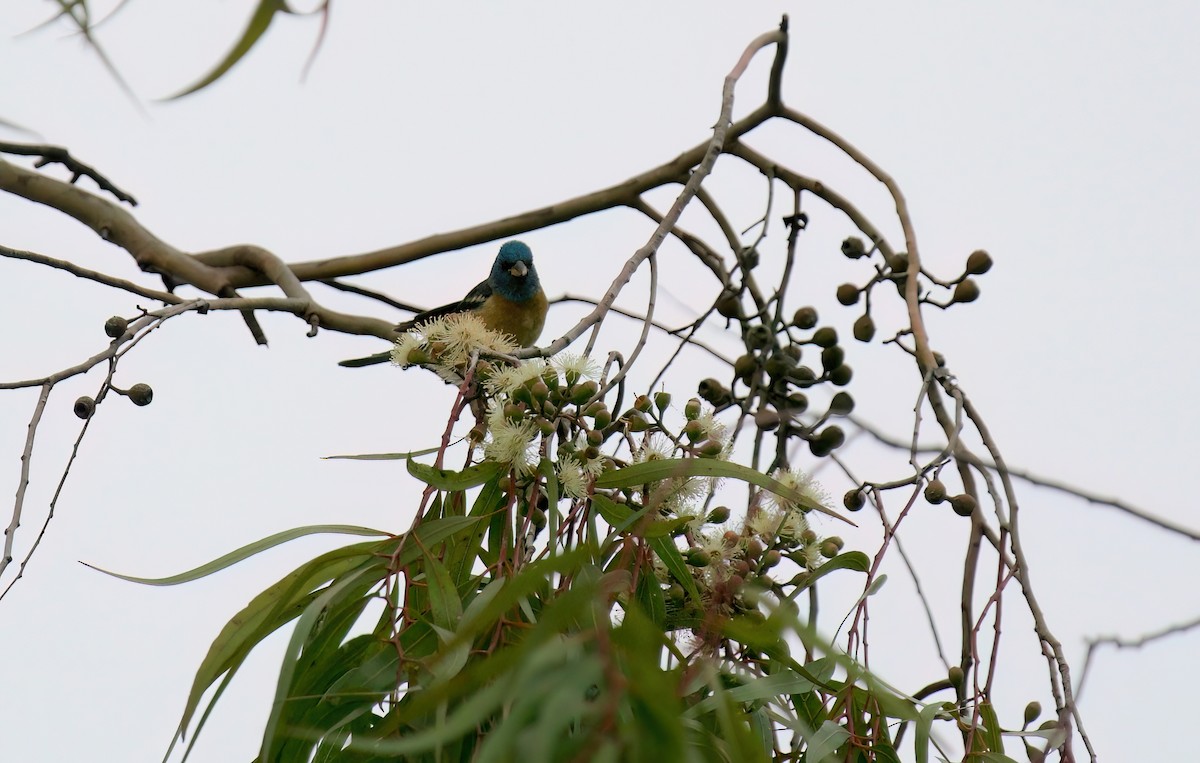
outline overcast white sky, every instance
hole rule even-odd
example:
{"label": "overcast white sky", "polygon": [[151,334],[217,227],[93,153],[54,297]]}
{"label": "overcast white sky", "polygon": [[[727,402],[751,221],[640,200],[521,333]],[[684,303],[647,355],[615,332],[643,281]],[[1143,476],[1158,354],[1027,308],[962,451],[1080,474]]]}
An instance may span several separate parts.
{"label": "overcast white sky", "polygon": [[[625,179],[705,139],[718,111],[721,80],[751,38],[774,27],[785,4],[793,20],[785,100],[845,135],[897,178],[909,199],[927,267],[952,278],[971,249],[987,248],[997,260],[977,304],[930,317],[932,338],[984,414],[1010,463],[1128,501],[1192,527],[1200,526],[1187,493],[1198,447],[1195,280],[1200,271],[1186,228],[1200,201],[1200,55],[1194,41],[1200,10],[1194,3],[870,3],[607,3],[604,12],[556,3],[432,4],[365,2],[338,4],[326,42],[306,82],[298,82],[317,25],[287,18],[220,84],[177,102],[154,101],[192,83],[227,50],[254,4],[128,3],[99,37],[146,106],[139,114],[88,50],[58,26],[18,37],[52,12],[52,3],[23,0],[0,18],[0,118],[27,126],[93,164],[141,200],[135,215],[160,237],[188,251],[250,241],[295,261],[357,253],[524,211]],[[136,575],[165,575],[193,567],[247,542],[295,525],[337,522],[403,530],[415,495],[398,464],[319,461],[323,454],[409,450],[431,445],[452,391],[418,374],[336,368],[336,360],[379,349],[380,342],[325,333],[308,340],[298,320],[265,316],[271,349],[255,347],[236,316],[188,316],[171,322],[122,363],[117,383],[150,382],[156,401],[142,410],[115,398],[100,408],[38,555],[0,610],[0,754],[5,761],[159,760],[174,730],[194,669],[221,625],[255,593],[339,538],[306,539],[186,587],[147,588],[107,578],[77,564],[81,560]],[[1200,558],[1191,542],[1080,501],[1022,485],[1023,526],[1035,585],[1051,624],[1076,662],[1089,635],[1137,635],[1198,616]],[[1084,719],[1104,761],[1190,759],[1196,633],[1131,651],[1099,653],[1082,700]],[[140,300],[21,262],[0,261],[0,381],[44,375],[103,349],[105,317],[133,313]],[[598,295],[650,229],[631,213],[611,213],[527,235],[548,292]],[[937,677],[936,654],[899,568],[872,604],[872,667],[910,691]],[[284,641],[278,638],[251,658],[211,719],[193,761],[247,760],[254,756]],[[149,283],[125,254],[59,214],[0,197],[0,241]],[[748,142],[855,199],[899,243],[887,196],[863,172],[796,130],[774,127]],[[927,506],[910,519],[905,537],[934,599],[943,636],[953,641],[964,522]],[[96,374],[57,389],[41,429],[18,558],[34,538],[78,428],[70,402],[100,385]],[[460,296],[486,273],[492,245],[409,265],[370,280],[399,298],[431,306]],[[812,205],[813,229],[802,238],[811,300],[848,332],[854,315],[832,302],[833,285],[863,275],[835,251],[848,228],[840,214]],[[895,435],[908,435],[918,379],[851,345],[859,411]],[[1049,706],[1045,671],[1014,596],[1007,614],[1000,717],[1013,721],[1030,698]],[[0,493],[15,490],[33,390],[0,395]],[[723,158],[713,186],[741,228],[762,214],[764,181]],[[677,247],[663,253],[665,290],[682,301],[711,299],[710,286]],[[855,442],[844,453],[868,479],[897,477],[885,455]],[[769,55],[756,64],[738,91],[739,114],[759,103]],[[569,306],[553,310],[543,339],[559,336],[581,313]],[[380,307],[313,291],[332,304],[394,318]],[[684,304],[663,298],[664,321],[682,323],[691,316]],[[733,354],[737,339],[711,328],[704,338]],[[625,351],[635,336],[615,325],[604,337]],[[871,533],[846,539],[871,553]],[[829,471],[830,493],[847,487]]]}

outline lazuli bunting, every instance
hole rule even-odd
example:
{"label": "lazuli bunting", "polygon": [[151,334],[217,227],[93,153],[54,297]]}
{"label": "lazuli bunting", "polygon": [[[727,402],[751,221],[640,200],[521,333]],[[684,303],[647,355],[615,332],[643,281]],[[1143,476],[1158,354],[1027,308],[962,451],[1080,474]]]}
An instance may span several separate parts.
{"label": "lazuli bunting", "polygon": [[[474,311],[488,328],[512,336],[521,347],[528,347],[535,344],[543,328],[548,307],[548,303],[532,260],[532,251],[521,241],[509,241],[502,246],[492,267],[489,277],[471,290],[462,300],[419,313],[410,320],[396,326],[397,332],[403,332],[430,320],[454,313]],[[386,362],[391,358],[389,352],[340,362],[340,366],[357,367]]]}

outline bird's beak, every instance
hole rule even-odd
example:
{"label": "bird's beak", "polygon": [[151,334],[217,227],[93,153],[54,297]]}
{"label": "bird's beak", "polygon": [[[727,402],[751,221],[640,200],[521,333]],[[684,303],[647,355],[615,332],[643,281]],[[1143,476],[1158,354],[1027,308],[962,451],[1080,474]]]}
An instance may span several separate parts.
{"label": "bird's beak", "polygon": [[509,271],[510,274],[515,277],[523,277],[527,275],[529,271],[526,265],[522,262],[518,261],[514,265]]}

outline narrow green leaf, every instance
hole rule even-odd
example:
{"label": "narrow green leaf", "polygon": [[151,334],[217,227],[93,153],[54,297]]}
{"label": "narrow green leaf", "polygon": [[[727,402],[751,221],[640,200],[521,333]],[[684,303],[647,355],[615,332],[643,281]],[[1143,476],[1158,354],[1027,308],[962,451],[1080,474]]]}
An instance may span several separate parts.
{"label": "narrow green leaf", "polygon": [[984,725],[983,732],[988,751],[1003,753],[1004,748],[1001,733],[1001,729],[997,715],[993,706],[990,702],[984,701],[979,704],[980,715]]}
{"label": "narrow green leaf", "polygon": [[227,55],[218,63],[216,67],[195,84],[165,100],[174,100],[195,92],[213,83],[240,61],[266,31],[277,13],[287,12],[286,3],[282,0],[260,0],[248,24],[241,37]]}
{"label": "narrow green leaf", "polygon": [[865,553],[858,551],[853,551],[840,554],[832,559],[826,561],[815,570],[802,572],[796,575],[790,582],[794,589],[787,597],[793,599],[817,582],[822,577],[840,569],[848,569],[863,572],[868,572],[872,563]]}
{"label": "narrow green leaf", "polygon": [[110,576],[137,583],[156,586],[169,586],[196,580],[226,568],[268,549],[294,539],[308,535],[326,533],[368,536],[387,536],[391,533],[363,527],[344,525],[313,525],[283,531],[244,546],[203,565],[183,573],[163,578],[144,578],[121,574],[100,568],[85,562],[81,562],[84,566]]}
{"label": "narrow green leaf", "polygon": [[603,473],[596,480],[595,485],[599,488],[611,488],[632,487],[673,478],[688,477],[717,477],[738,479],[756,485],[809,510],[818,511],[857,527],[856,523],[772,478],[758,471],[736,463],[714,459],[694,458],[677,458],[656,460],[630,465]]}
{"label": "narrow green leaf", "polygon": [[831,721],[827,720],[816,730],[808,741],[805,758],[806,763],[828,763],[835,760],[832,755],[850,736],[846,729]]}
{"label": "narrow green leaf", "polygon": [[305,608],[298,621],[284,655],[279,673],[274,701],[264,731],[259,759],[265,761],[275,759],[272,755],[280,720],[286,708],[289,692],[302,649],[319,622],[346,594],[354,591],[354,584],[372,569],[362,568],[332,584]]}
{"label": "narrow green leaf", "polygon": [[690,567],[685,561],[671,538],[661,537],[650,540],[651,546],[668,570],[680,583],[691,598],[691,602],[700,602],[700,596],[695,581],[692,576]]}
{"label": "narrow green leaf", "polygon": [[920,709],[915,725],[915,733],[914,746],[916,758],[916,763],[929,763],[932,724],[941,709],[939,704],[931,703]]}
{"label": "narrow green leaf", "polygon": [[[740,686],[726,689],[724,693],[731,700],[737,702],[749,702],[772,699],[781,695],[810,692],[815,688],[813,682],[790,671],[767,675],[754,679]],[[719,699],[716,695],[712,695],[690,707],[684,713],[685,717],[696,717],[702,714],[716,709]]]}
{"label": "narrow green leaf", "polygon": [[463,607],[458,595],[458,590],[445,567],[439,559],[423,549],[425,575],[428,588],[432,619],[435,625],[448,630],[453,630],[462,616]]}
{"label": "narrow green leaf", "polygon": [[362,454],[352,455],[348,454],[328,456],[322,457],[322,460],[404,460],[431,454],[441,450],[440,446],[421,450],[399,453]]}
{"label": "narrow green leaf", "polygon": [[440,490],[449,491],[460,491],[484,484],[504,470],[504,466],[498,463],[489,461],[466,468],[458,472],[440,469],[409,459],[407,465],[409,473],[417,479]]}

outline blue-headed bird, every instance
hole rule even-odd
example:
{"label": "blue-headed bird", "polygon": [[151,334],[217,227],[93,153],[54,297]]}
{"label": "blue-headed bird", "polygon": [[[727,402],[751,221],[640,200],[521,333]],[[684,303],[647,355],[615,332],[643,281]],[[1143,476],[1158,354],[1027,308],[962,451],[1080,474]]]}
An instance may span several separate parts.
{"label": "blue-headed bird", "polygon": [[[512,336],[521,347],[534,346],[544,326],[548,303],[534,265],[530,248],[521,241],[510,241],[503,244],[493,264],[488,278],[476,286],[461,300],[417,314],[410,320],[396,326],[397,332],[403,332],[434,319],[455,313],[470,312],[476,313],[488,328]],[[339,362],[342,366],[357,367],[387,362],[391,353],[380,353],[375,355]]]}

